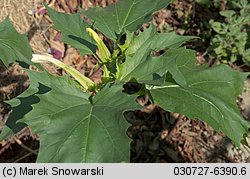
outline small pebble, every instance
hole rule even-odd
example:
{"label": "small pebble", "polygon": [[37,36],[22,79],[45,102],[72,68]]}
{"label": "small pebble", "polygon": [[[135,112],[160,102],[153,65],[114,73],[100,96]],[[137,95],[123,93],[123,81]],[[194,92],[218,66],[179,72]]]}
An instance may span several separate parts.
{"label": "small pebble", "polygon": [[36,10],[28,10],[28,14],[32,16],[33,15],[36,13]]}

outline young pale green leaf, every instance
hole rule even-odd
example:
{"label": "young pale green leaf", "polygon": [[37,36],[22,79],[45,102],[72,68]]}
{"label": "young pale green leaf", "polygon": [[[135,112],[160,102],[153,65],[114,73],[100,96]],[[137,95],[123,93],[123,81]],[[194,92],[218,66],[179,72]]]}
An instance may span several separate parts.
{"label": "young pale green leaf", "polygon": [[236,14],[237,13],[233,10],[222,10],[224,11],[220,11],[220,15],[225,17],[229,18]]}
{"label": "young pale green leaf", "polygon": [[[240,146],[240,142],[244,140],[250,126],[248,122],[243,119],[236,104],[237,95],[242,92],[243,86],[243,82],[247,75],[235,71],[225,65],[220,65],[211,69],[209,68],[205,69],[199,68],[196,70],[187,71],[185,65],[178,68],[184,73],[188,85],[184,88],[175,83],[167,83],[163,86],[155,86],[148,88],[155,102],[166,110],[183,114],[191,118],[198,118],[206,122],[214,128],[215,130],[224,132],[237,146]],[[185,61],[185,57],[181,60]]]}
{"label": "young pale green leaf", "polygon": [[79,14],[67,14],[58,12],[47,6],[46,8],[48,11],[49,15],[52,20],[54,24],[54,28],[60,32],[62,33],[62,41],[67,44],[71,45],[72,47],[77,48],[80,52],[81,55],[89,54],[93,54],[96,50],[96,46],[92,43],[92,40],[89,35],[86,31],[86,28],[89,28],[88,24],[83,21]]}
{"label": "young pale green leaf", "polygon": [[161,9],[166,7],[172,0],[153,0],[155,1],[149,0],[119,0],[117,3],[109,5],[107,8],[96,7],[86,11],[82,11],[83,14],[88,16],[94,22],[94,26],[108,37],[113,40],[117,39],[117,35],[118,35],[124,32],[125,29],[131,32],[136,31],[142,24],[151,20],[152,18],[151,14]]}
{"label": "young pale green leaf", "polygon": [[17,32],[11,23],[8,17],[4,20],[4,21],[0,23],[0,58],[6,67],[11,63],[15,62],[16,61],[20,61],[24,62],[28,64],[32,64],[30,60],[32,55],[32,50],[29,44],[28,39],[25,35],[22,35]]}
{"label": "young pale green leaf", "polygon": [[219,34],[227,34],[228,32],[228,27],[226,26],[224,26],[226,25],[220,22],[217,22],[212,19],[209,21],[209,22],[213,30]]}
{"label": "young pale green leaf", "polygon": [[[50,81],[54,83],[50,86],[51,90],[48,93],[40,95],[36,95],[40,100],[40,102],[32,106],[33,110],[24,117],[20,122],[24,122],[30,126],[33,133],[37,133],[40,138],[40,148],[37,162],[114,162],[129,161],[129,151],[130,141],[125,133],[128,125],[122,114],[126,110],[137,107],[135,100],[135,96],[130,96],[126,94],[122,93],[122,86],[120,85],[106,86],[95,96],[90,100],[88,94],[82,92],[68,82],[70,80],[65,80],[66,77],[55,77],[49,75]],[[37,76],[40,74],[34,73],[33,76]]]}

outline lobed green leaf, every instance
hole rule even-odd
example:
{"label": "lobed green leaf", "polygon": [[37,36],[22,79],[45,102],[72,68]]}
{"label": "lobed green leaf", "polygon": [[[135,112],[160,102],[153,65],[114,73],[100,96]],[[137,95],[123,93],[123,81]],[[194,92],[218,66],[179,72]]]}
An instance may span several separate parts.
{"label": "lobed green leaf", "polygon": [[119,0],[118,2],[110,5],[107,8],[95,7],[86,11],[82,11],[82,13],[90,18],[94,22],[94,26],[112,40],[116,40],[118,36],[127,30],[133,32],[140,28],[143,23],[148,22],[152,19],[151,14],[161,9],[166,7],[172,0],[153,0],[155,1],[149,0]]}
{"label": "lobed green leaf", "polygon": [[29,44],[28,39],[26,36],[18,33],[10,22],[9,18],[8,16],[5,20],[0,23],[0,58],[6,67],[7,67],[12,63],[16,61],[20,61],[24,62],[28,64],[31,64],[32,50]]}
{"label": "lobed green leaf", "polygon": [[72,47],[77,48],[80,52],[81,55],[92,54],[96,51],[96,47],[92,42],[92,40],[86,30],[89,26],[81,17],[80,14],[70,14],[62,13],[58,12],[47,6],[46,7],[47,11],[48,10],[49,15],[52,20],[54,24],[54,28],[60,32],[62,33],[62,41],[67,44],[71,45]]}
{"label": "lobed green leaf", "polygon": [[[137,107],[135,100],[135,96],[130,96],[126,94],[122,93],[122,85],[117,85],[107,86],[101,90],[98,94],[90,99],[90,95],[79,90],[71,83],[69,77],[56,77],[49,75],[49,81],[53,83],[48,87],[52,89],[48,93],[35,95],[40,101],[39,103],[32,105],[33,110],[26,115],[18,122],[23,122],[29,125],[34,133],[38,134],[40,138],[40,148],[37,162],[116,162],[129,161],[129,153],[130,141],[126,135],[125,132],[128,126],[128,124],[123,117],[123,111]],[[29,72],[33,77],[37,78],[41,75],[37,73]]]}
{"label": "lobed green leaf", "polygon": [[206,122],[216,130],[224,133],[238,146],[240,146],[240,142],[244,141],[250,126],[248,122],[242,118],[242,116],[239,111],[236,101],[237,96],[243,91],[243,82],[248,74],[238,72],[225,65],[219,65],[213,68],[197,67],[193,66],[192,71],[185,63],[186,59],[184,55],[182,57],[177,59],[178,68],[183,74],[187,82],[187,86],[183,87],[177,83],[166,81],[165,85],[157,86],[152,86],[148,88],[155,102],[166,110],[183,114],[191,118],[197,118]]}

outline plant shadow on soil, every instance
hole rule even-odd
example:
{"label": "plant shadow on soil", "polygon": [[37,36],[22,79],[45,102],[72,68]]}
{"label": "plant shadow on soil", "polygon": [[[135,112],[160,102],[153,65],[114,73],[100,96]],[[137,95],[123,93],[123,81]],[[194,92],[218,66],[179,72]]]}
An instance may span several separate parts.
{"label": "plant shadow on soil", "polygon": [[[16,64],[11,65],[8,69],[7,70],[0,60],[0,120],[0,130],[6,121],[12,108],[7,104],[3,101],[8,100],[22,93],[27,88],[28,84],[28,76],[23,71],[21,67]],[[36,158],[35,152],[34,151],[38,149],[39,144],[36,138],[29,136],[29,132],[28,128],[26,128],[15,136],[11,136],[6,138],[7,139],[1,142],[0,151],[0,163],[6,162],[4,163],[15,162],[34,162]],[[32,150],[28,152],[27,148]]]}

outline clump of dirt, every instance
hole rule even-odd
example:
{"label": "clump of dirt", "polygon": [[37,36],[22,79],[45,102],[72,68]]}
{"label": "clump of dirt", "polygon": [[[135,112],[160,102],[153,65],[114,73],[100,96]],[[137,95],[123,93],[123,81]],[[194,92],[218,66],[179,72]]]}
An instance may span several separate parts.
{"label": "clump of dirt", "polygon": [[[242,146],[238,150],[225,135],[217,132],[205,123],[199,120],[191,120],[184,116],[174,113],[170,113],[163,110],[159,107],[150,105],[150,110],[146,111],[133,111],[125,113],[125,116],[132,125],[128,130],[128,136],[133,140],[131,144],[131,162],[142,163],[147,162],[145,163],[173,162],[177,163],[182,162],[198,163],[213,162],[250,162],[250,150],[247,146]],[[250,141],[250,135],[248,140]]]}
{"label": "clump of dirt", "polygon": [[3,142],[2,143],[3,147],[0,148],[0,162],[3,163],[28,163],[35,162],[37,157],[38,152],[39,144],[37,137],[33,137],[29,135],[28,131],[25,127],[25,129],[21,131],[15,136],[8,138]]}

